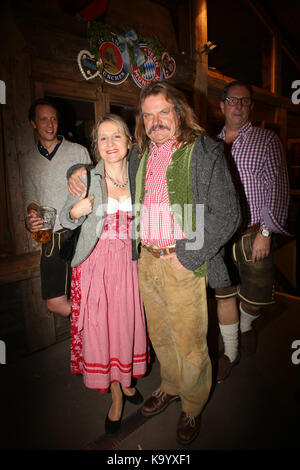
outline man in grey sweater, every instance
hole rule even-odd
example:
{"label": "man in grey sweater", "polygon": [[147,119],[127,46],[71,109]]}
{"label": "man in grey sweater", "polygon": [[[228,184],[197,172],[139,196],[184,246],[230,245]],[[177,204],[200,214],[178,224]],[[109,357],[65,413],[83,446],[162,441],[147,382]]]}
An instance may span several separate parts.
{"label": "man in grey sweater", "polygon": [[[80,162],[84,164],[92,163],[87,150],[83,146],[68,141],[57,135],[58,125],[58,114],[54,105],[47,100],[41,99],[35,101],[31,106],[29,112],[29,120],[37,135],[37,143],[22,159],[21,169],[23,184],[24,207],[27,213],[27,228],[33,233],[41,229],[42,221],[39,215],[39,206],[49,206],[55,208],[58,215],[61,210],[66,199],[67,189],[65,175],[68,168],[74,164]],[[46,302],[47,310],[66,316],[71,312],[68,298],[69,276],[69,267],[59,256],[59,248],[69,236],[69,231],[62,228],[57,216],[52,236],[49,243],[42,244],[41,267],[41,277],[42,297]]]}

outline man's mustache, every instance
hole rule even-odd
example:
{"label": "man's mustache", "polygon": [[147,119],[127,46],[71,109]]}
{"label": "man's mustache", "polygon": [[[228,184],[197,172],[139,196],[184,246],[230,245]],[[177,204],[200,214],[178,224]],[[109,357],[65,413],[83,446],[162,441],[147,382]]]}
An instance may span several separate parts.
{"label": "man's mustache", "polygon": [[148,131],[148,132],[150,135],[153,131],[158,130],[164,130],[162,129],[170,130],[170,128],[168,126],[160,124],[156,125],[151,126],[151,127]]}

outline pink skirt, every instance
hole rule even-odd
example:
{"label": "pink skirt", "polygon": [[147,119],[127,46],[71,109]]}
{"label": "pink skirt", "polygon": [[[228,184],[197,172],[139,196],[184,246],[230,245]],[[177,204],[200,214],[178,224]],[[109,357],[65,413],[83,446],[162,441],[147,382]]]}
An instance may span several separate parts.
{"label": "pink skirt", "polygon": [[72,270],[71,293],[71,374],[82,374],[85,385],[90,388],[96,389],[103,393],[107,392],[112,382],[119,381],[125,388],[130,387],[132,377],[139,378],[145,374],[147,365],[148,347],[144,310],[138,287],[137,262],[131,260],[131,239],[108,238],[104,236],[99,239],[93,251],[83,263]]}

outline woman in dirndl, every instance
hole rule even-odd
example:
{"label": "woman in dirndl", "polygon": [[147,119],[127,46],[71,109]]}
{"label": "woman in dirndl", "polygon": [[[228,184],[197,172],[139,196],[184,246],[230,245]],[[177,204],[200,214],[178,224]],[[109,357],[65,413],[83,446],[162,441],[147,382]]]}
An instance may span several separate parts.
{"label": "woman in dirndl", "polygon": [[93,149],[98,163],[90,172],[90,183],[88,196],[85,190],[80,197],[69,194],[60,216],[61,225],[73,230],[81,224],[81,230],[75,253],[71,263],[72,269],[71,292],[71,373],[82,374],[86,386],[104,393],[111,391],[112,402],[105,420],[105,429],[107,436],[115,435],[120,429],[125,400],[139,405],[143,400],[140,392],[132,386],[132,377],[139,378],[146,373],[148,350],[144,311],[138,285],[137,262],[132,260],[132,241],[130,225],[132,220],[132,204],[130,195],[127,156],[131,146],[131,137],[126,123],[117,115],[107,114],[97,122],[92,133]]}

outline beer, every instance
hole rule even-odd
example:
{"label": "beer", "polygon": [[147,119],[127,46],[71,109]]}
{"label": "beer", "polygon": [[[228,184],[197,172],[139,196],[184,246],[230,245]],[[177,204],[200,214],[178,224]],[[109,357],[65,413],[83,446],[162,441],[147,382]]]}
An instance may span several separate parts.
{"label": "beer", "polygon": [[32,239],[37,242],[40,243],[48,243],[51,241],[52,233],[52,229],[43,229],[32,233]]}
{"label": "beer", "polygon": [[[45,244],[51,241],[53,229],[55,224],[56,216],[56,209],[50,207],[44,206],[39,206],[37,209],[33,210],[31,214],[27,214],[25,219],[27,228],[32,234],[32,239],[36,242]],[[33,219],[35,223],[35,227],[41,227],[40,230],[32,232],[33,227],[32,229],[30,222]]]}

